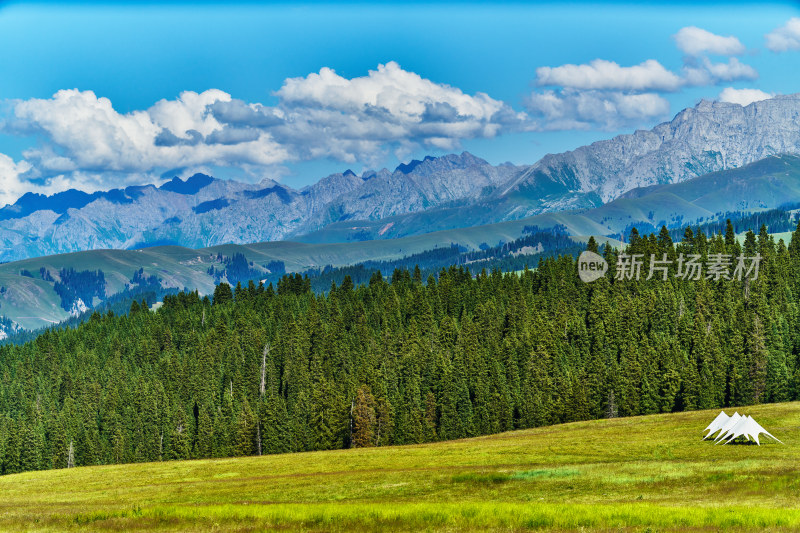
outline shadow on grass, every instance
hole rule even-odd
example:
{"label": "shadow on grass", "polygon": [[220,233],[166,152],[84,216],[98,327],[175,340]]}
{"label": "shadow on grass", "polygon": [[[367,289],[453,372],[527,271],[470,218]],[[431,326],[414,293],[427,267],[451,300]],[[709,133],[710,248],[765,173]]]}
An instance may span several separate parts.
{"label": "shadow on grass", "polygon": [[554,469],[542,469],[540,470],[519,471],[514,473],[492,472],[485,472],[457,474],[452,477],[452,482],[457,483],[495,484],[513,481],[543,479],[568,478],[579,476],[580,472],[576,470]]}

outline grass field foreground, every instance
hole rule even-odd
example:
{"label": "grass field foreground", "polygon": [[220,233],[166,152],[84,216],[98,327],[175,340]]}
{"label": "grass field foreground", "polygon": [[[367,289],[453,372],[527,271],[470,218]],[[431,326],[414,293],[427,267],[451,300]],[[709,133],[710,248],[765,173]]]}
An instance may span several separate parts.
{"label": "grass field foreground", "polygon": [[681,531],[754,530],[791,531],[800,529],[800,402],[737,409],[753,417],[786,444],[723,445],[701,440],[701,432],[719,410],[583,422],[435,444],[225,459],[91,467],[0,476],[0,529],[37,531],[88,530],[208,530],[231,531],[290,530],[320,531],[423,530],[546,530]]}

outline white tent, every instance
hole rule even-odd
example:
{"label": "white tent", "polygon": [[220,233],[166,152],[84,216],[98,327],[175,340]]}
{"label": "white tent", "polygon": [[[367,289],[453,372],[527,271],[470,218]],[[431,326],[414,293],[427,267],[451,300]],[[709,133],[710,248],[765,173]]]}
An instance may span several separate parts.
{"label": "white tent", "polygon": [[724,411],[721,411],[719,415],[714,419],[704,431],[710,431],[703,439],[704,440],[710,437],[722,428],[728,421],[731,417],[727,415]]}
{"label": "white tent", "polygon": [[739,437],[744,437],[755,442],[760,446],[759,435],[764,434],[782,444],[782,442],[767,431],[750,416],[743,416],[736,412],[730,417],[723,410],[703,431],[708,431],[703,440],[710,438],[716,434],[715,441],[716,444],[722,443],[727,444]]}
{"label": "white tent", "polygon": [[739,422],[728,432],[727,436],[723,437],[724,444],[728,444],[740,436],[744,436],[747,440],[753,440],[760,446],[759,434],[764,434],[782,444],[782,442],[768,432],[750,416],[746,416],[741,418]]}
{"label": "white tent", "polygon": [[715,439],[716,442],[720,440],[742,419],[741,415],[736,411],[725,423],[720,429],[719,433]]}

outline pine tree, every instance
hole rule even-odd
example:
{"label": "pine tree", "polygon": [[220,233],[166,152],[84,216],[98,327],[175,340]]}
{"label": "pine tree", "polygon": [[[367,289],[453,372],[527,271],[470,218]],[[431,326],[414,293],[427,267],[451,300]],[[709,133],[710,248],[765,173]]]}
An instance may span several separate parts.
{"label": "pine tree", "polygon": [[214,305],[221,305],[225,303],[233,300],[233,294],[231,288],[229,284],[223,282],[217,285],[215,289],[213,297],[213,301]]}
{"label": "pine tree", "polygon": [[733,225],[730,219],[726,219],[725,243],[726,249],[730,250],[736,243],[736,236]]}

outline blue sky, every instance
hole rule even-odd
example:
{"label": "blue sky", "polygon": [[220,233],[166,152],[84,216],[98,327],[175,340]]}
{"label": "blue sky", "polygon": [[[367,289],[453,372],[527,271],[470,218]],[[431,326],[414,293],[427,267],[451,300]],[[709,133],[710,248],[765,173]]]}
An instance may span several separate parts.
{"label": "blue sky", "polygon": [[257,181],[268,176],[298,188],[334,171],[396,165],[399,160],[466,149],[494,163],[532,163],[548,152],[559,152],[634,129],[651,127],[703,98],[739,101],[800,91],[800,18],[798,4],[710,3],[507,3],[489,6],[478,3],[285,4],[248,2],[231,6],[212,3],[98,3],[0,2],[0,201],[0,205],[28,191],[51,192],[72,186],[88,190],[161,180],[163,175],[207,170],[221,176]]}

